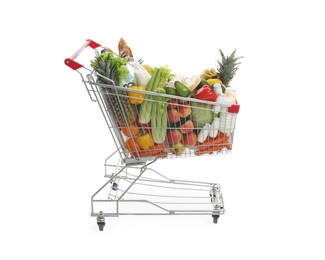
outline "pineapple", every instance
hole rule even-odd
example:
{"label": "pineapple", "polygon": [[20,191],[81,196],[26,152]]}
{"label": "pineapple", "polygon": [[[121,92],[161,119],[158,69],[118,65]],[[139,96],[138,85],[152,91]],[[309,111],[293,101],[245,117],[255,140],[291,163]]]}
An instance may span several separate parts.
{"label": "pineapple", "polygon": [[[130,104],[126,91],[121,90],[117,91],[115,89],[102,87],[100,86],[101,93],[104,93],[103,97],[106,105],[108,109],[116,120],[120,126],[130,125],[135,122],[136,116],[136,108]],[[105,55],[101,55],[97,57],[91,62],[91,66],[100,74],[97,78],[97,83],[102,84],[112,85],[112,83],[106,79],[99,76],[102,75],[114,81],[115,85],[117,86],[121,85],[121,78],[129,73],[125,67],[124,68],[122,62],[117,60],[118,58],[113,57],[113,52],[112,54],[106,53]]]}
{"label": "pineapple", "polygon": [[238,60],[244,57],[235,57],[236,51],[236,50],[233,51],[230,56],[225,56],[221,50],[220,51],[219,49],[222,60],[220,61],[222,62],[218,61],[219,68],[217,70],[220,78],[223,84],[227,87],[228,87],[229,83],[233,78],[235,75],[239,65],[240,65],[240,61],[239,63]]}

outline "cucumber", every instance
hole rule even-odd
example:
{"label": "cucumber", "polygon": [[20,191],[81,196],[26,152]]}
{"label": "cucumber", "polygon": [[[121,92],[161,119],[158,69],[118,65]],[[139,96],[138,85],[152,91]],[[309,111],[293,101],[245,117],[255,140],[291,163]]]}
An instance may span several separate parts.
{"label": "cucumber", "polygon": [[173,95],[177,95],[176,89],[172,87],[165,87],[166,94]]}
{"label": "cucumber", "polygon": [[191,94],[190,93],[189,87],[188,87],[184,84],[179,81],[175,81],[175,83],[174,84],[178,95],[183,97],[187,97]]}
{"label": "cucumber", "polygon": [[196,91],[201,88],[205,85],[209,85],[207,81],[208,80],[202,79],[201,80],[199,84],[196,88]]}

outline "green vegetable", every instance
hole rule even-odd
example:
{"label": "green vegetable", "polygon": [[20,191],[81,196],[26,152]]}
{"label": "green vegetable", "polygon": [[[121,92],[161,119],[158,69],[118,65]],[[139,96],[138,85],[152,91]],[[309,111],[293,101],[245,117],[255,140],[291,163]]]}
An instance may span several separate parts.
{"label": "green vegetable", "polygon": [[197,91],[199,89],[205,85],[209,85],[207,80],[203,79],[202,78],[199,84],[196,88],[195,90]]}
{"label": "green vegetable", "polygon": [[[169,69],[169,68],[167,65],[163,67],[164,69],[164,73],[166,73],[167,79],[165,79],[169,82],[172,78],[176,77],[174,76],[176,75],[172,73],[171,69]],[[152,74],[161,67],[151,67],[151,74]]]}
{"label": "green vegetable", "polygon": [[[96,57],[91,62],[91,67],[99,74],[96,80],[98,84],[112,85],[111,79],[116,86],[122,86],[124,82],[129,81],[130,74],[127,68],[126,69],[127,58],[121,58],[115,55],[111,52],[106,52]],[[127,96],[127,92],[123,90],[118,90],[118,95],[116,95],[116,90],[113,88],[108,88],[101,85],[99,87],[102,94],[103,99],[108,109],[119,124],[125,126],[129,125],[135,122],[136,117],[136,113],[135,106],[132,106],[127,98],[123,98]]]}
{"label": "green vegetable", "polygon": [[[140,108],[139,115],[139,121],[142,125],[143,124],[149,123],[151,115],[152,103],[153,105],[152,95],[148,94],[145,95],[145,99],[144,101]],[[158,78],[160,74],[161,76],[161,72],[160,71],[158,76],[157,78],[158,70],[156,70],[152,75],[147,85],[146,91],[152,91],[152,90],[157,88]]]}
{"label": "green vegetable", "polygon": [[194,122],[195,128],[201,128],[203,127],[205,123],[210,123],[213,121],[214,117],[214,113],[211,111],[212,105],[208,104],[201,103],[197,102],[193,102],[191,103],[192,107],[192,121]]}
{"label": "green vegetable", "polygon": [[224,85],[222,84],[221,83],[222,93],[225,93],[226,91],[226,89]]}
{"label": "green vegetable", "polygon": [[[100,74],[113,80],[116,86],[122,86],[124,82],[128,82],[130,80],[130,76],[129,71],[126,66],[127,60],[129,58],[121,58],[117,56],[115,56],[113,52],[105,52],[91,61],[91,67],[92,67]],[[109,81],[108,84],[112,84]]]}
{"label": "green vegetable", "polygon": [[[151,116],[151,120],[152,136],[155,143],[160,144],[164,142],[166,137],[167,131],[167,98],[160,96],[153,96],[153,100],[155,101],[152,106]],[[161,88],[159,88],[155,91],[158,93],[164,94],[166,93],[165,89]]]}
{"label": "green vegetable", "polygon": [[166,94],[172,95],[176,95],[177,93],[175,88],[171,87],[167,87],[165,88]]}
{"label": "green vegetable", "polygon": [[208,80],[202,79],[201,80],[197,87],[192,91],[190,96],[193,98],[195,98],[195,95],[197,91],[201,88],[206,85],[209,85],[207,81]]}
{"label": "green vegetable", "polygon": [[189,87],[188,87],[184,84],[179,81],[175,81],[174,85],[175,85],[176,90],[179,95],[183,97],[187,97],[191,94],[190,93]]}
{"label": "green vegetable", "polygon": [[[164,88],[171,74],[171,70],[166,66],[165,67],[161,67],[157,69],[154,69],[152,76],[148,83],[146,90],[149,91],[154,92],[159,88]],[[146,94],[145,96],[145,100],[141,106],[140,108],[139,115],[139,122],[142,124],[149,123],[152,114],[151,111],[154,101],[155,103],[154,96],[150,94]]]}

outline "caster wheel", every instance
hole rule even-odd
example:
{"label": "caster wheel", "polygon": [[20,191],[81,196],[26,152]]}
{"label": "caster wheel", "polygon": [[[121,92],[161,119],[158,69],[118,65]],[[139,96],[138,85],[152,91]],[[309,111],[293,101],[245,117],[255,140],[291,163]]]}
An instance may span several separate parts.
{"label": "caster wheel", "polygon": [[216,223],[214,224],[218,223],[218,218],[221,216],[219,215],[212,215],[213,219],[213,223]]}
{"label": "caster wheel", "polygon": [[99,229],[99,231],[103,231],[104,230],[105,222],[97,222]]}
{"label": "caster wheel", "polygon": [[115,181],[112,185],[112,190],[116,191],[118,189],[118,185]]}
{"label": "caster wheel", "polygon": [[105,220],[104,213],[101,211],[100,211],[97,217],[97,222],[99,229],[99,231],[103,231],[105,224]]}

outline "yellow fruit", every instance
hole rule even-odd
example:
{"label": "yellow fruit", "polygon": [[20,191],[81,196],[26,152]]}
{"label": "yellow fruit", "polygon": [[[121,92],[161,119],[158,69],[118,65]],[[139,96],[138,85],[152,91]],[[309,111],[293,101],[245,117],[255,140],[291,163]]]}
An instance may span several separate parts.
{"label": "yellow fruit", "polygon": [[185,149],[185,148],[181,142],[177,142],[179,143],[172,145],[171,152],[174,154],[179,155],[183,153],[184,153]]}
{"label": "yellow fruit", "polygon": [[152,74],[151,69],[152,68],[148,65],[142,65],[143,68],[151,75]]}
{"label": "yellow fruit", "polygon": [[206,80],[209,79],[218,77],[218,74],[214,68],[209,69],[211,70],[205,69],[203,72],[200,76],[201,78]]}
{"label": "yellow fruit", "polygon": [[219,79],[208,79],[207,81],[210,86],[214,84],[220,83],[221,85],[222,81]]}

